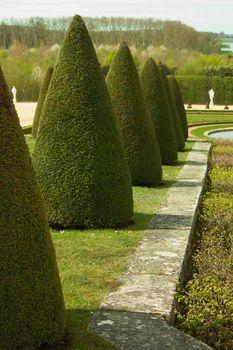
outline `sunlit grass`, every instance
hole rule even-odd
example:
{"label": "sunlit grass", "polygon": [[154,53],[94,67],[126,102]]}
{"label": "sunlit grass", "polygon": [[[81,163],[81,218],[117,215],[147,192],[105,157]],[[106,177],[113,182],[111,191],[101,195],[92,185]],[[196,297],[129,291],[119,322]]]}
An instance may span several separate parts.
{"label": "sunlit grass", "polygon": [[[99,307],[104,298],[110,290],[117,285],[117,278],[126,267],[127,259],[133,252],[141,240],[149,222],[160,206],[166,195],[169,188],[175,180],[184,163],[188,153],[193,146],[193,142],[187,142],[185,152],[179,152],[179,160],[176,166],[163,166],[163,185],[157,188],[133,187],[134,201],[134,224],[122,229],[84,230],[74,230],[56,231],[52,230],[52,237],[55,246],[67,312],[67,322],[71,345],[67,348],[70,350],[109,350],[114,348],[92,333],[87,330],[90,319],[92,315]],[[31,152],[33,149],[34,141],[31,136],[25,136]]]}
{"label": "sunlit grass", "polygon": [[225,124],[223,125],[217,125],[198,127],[197,129],[193,129],[191,133],[192,133],[192,135],[197,137],[209,139],[210,137],[213,141],[214,139],[215,138],[211,138],[211,135],[207,136],[205,134],[206,132],[217,129],[221,129],[228,128],[232,127],[233,129],[233,124]]}

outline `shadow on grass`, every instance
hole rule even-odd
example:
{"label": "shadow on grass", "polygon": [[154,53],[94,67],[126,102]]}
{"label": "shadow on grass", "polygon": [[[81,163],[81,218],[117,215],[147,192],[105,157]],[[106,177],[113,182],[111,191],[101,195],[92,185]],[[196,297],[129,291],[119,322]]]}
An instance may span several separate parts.
{"label": "shadow on grass", "polygon": [[189,187],[189,188],[201,186],[202,184],[202,182],[201,181],[197,182],[185,181],[181,181],[183,180],[178,181],[167,180],[163,182],[165,183],[164,184],[163,187],[168,188],[172,187],[170,186],[182,188],[185,187]]}
{"label": "shadow on grass", "polygon": [[41,350],[116,350],[116,348],[109,342],[103,339],[94,333],[88,330],[88,326],[90,322],[92,315],[98,310],[73,309],[66,310],[67,324],[67,332],[63,340],[54,344],[50,345],[44,345],[38,349]]}
{"label": "shadow on grass", "polygon": [[185,160],[183,161],[178,161],[178,164],[176,165],[193,165],[197,166],[202,165],[206,165],[206,162],[195,161],[187,160],[187,161]]}
{"label": "shadow on grass", "polygon": [[142,230],[146,230],[148,227],[148,225],[151,220],[155,214],[148,214],[135,212],[134,215],[134,223],[131,225],[122,229],[124,231],[132,230],[133,231]]}

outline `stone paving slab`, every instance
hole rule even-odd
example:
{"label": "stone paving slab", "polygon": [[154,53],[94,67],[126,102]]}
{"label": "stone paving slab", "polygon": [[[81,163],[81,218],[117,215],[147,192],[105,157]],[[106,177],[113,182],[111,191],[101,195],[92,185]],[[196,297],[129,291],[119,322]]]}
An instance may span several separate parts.
{"label": "stone paving slab", "polygon": [[128,312],[98,311],[93,318],[92,326],[92,330],[97,331],[100,336],[110,341],[120,349],[123,350],[176,350],[211,350],[211,348],[205,344],[176,329],[168,324],[161,316],[152,314]]}
{"label": "stone paving slab", "polygon": [[[117,288],[109,293],[102,304],[98,320],[107,315],[104,310],[108,310],[110,316],[115,317],[115,312],[119,312],[126,311],[128,316],[133,314],[135,319],[137,314],[140,319],[142,313],[144,316],[144,323],[147,314],[158,315],[172,324],[174,318],[175,292],[178,281],[183,284],[190,274],[190,261],[192,253],[193,242],[195,239],[194,228],[198,211],[198,207],[199,203],[205,183],[207,168],[207,160],[210,147],[210,143],[206,142],[196,142],[175,182],[168,192],[167,196],[160,209],[150,222],[149,228],[146,232],[140,244],[133,255],[129,260],[126,270],[118,279],[119,284]],[[99,329],[94,317],[90,327],[99,333]],[[155,347],[143,347],[143,343],[138,349],[158,349]],[[113,337],[117,337],[121,338],[121,334],[116,335],[114,330]],[[168,347],[165,349],[180,349],[180,347]],[[126,349],[124,346],[119,349]],[[184,347],[181,349],[190,349]],[[190,347],[191,350],[196,347]],[[116,317],[120,318],[120,314]],[[111,338],[111,334],[107,335]]]}
{"label": "stone paving slab", "polygon": [[[119,279],[120,286],[114,291],[110,292],[101,306],[103,309],[126,310],[137,312],[160,313],[168,318],[172,318],[174,295],[180,274],[182,274],[182,282],[188,273],[186,264],[183,264],[184,260],[190,258],[191,254],[192,236],[192,228],[195,224],[197,208],[201,195],[205,179],[207,168],[207,158],[210,145],[207,143],[196,143],[193,149],[199,152],[190,152],[186,163],[177,178],[176,182],[169,190],[166,198],[160,209],[150,223],[149,230],[145,232],[144,238],[136,250],[135,254],[130,258],[126,271]],[[152,267],[154,261],[154,267]]]}

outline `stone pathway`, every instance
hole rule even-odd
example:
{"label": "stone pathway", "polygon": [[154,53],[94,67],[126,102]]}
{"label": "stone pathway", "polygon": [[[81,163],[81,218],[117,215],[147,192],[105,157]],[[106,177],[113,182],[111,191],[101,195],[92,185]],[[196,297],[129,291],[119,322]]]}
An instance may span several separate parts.
{"label": "stone pathway", "polygon": [[233,109],[233,105],[228,105],[229,109],[227,110],[224,109],[224,105],[214,105],[209,107],[211,108],[207,109],[206,110],[206,105],[198,104],[194,104],[193,103],[192,108],[190,108],[186,107],[189,105],[186,104],[184,105],[186,110],[191,112],[193,111],[195,112],[197,110],[214,111],[232,111]]}
{"label": "stone pathway", "polygon": [[198,211],[198,206],[202,193],[206,175],[208,154],[211,144],[207,142],[196,142],[186,161],[184,166],[177,178],[176,182],[169,190],[165,201],[158,212],[151,221],[149,229],[146,231],[143,239],[128,263],[127,269],[119,279],[119,285],[117,289],[110,292],[102,304],[100,309],[94,316],[89,328],[101,336],[109,340],[120,349],[124,350],[137,349],[157,350],[172,349],[211,349],[208,346],[179,331],[172,326],[174,318],[174,298],[177,282],[183,283],[190,274],[190,260],[192,252],[192,245],[194,238],[194,228]]}
{"label": "stone pathway", "polygon": [[33,120],[36,106],[38,104],[35,102],[17,102],[15,105],[16,110],[18,114],[20,121],[20,125],[23,126],[27,126],[32,125]]}

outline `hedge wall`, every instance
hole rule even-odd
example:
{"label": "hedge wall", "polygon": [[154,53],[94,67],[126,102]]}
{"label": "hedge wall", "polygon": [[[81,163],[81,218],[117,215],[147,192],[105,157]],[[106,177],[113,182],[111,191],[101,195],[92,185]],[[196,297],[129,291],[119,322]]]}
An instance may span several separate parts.
{"label": "hedge wall", "polygon": [[207,104],[209,101],[209,97],[208,92],[212,87],[215,92],[214,101],[215,104],[233,104],[233,77],[226,77],[222,78],[217,76],[208,77],[210,76],[175,76],[178,82],[182,93],[183,99],[185,104],[191,103],[192,104]]}

